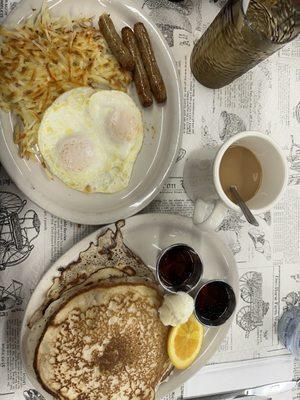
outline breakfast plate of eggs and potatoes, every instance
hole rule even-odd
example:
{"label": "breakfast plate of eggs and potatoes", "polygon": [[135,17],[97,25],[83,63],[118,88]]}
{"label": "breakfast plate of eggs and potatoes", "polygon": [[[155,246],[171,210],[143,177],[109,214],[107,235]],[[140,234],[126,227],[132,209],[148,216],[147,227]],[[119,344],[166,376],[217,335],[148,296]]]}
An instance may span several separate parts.
{"label": "breakfast plate of eggs and potatoes", "polygon": [[133,215],[146,206],[156,195],[173,167],[181,141],[182,101],[179,80],[174,60],[162,35],[151,21],[129,1],[66,0],[58,1],[24,0],[9,16],[0,30],[1,40],[0,48],[2,53],[0,85],[0,131],[1,163],[19,188],[38,205],[57,216],[74,222],[88,224],[103,224]]}

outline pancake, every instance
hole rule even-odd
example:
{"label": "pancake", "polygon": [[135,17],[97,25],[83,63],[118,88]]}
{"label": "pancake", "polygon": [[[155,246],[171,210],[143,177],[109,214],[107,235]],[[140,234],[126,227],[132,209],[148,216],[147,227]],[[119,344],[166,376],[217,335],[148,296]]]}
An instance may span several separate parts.
{"label": "pancake", "polygon": [[45,313],[47,309],[53,302],[61,297],[63,293],[74,287],[80,287],[81,284],[89,280],[92,275],[102,270],[106,270],[103,275],[102,280],[118,276],[138,277],[145,281],[155,281],[153,273],[143,261],[124,244],[121,229],[124,225],[124,221],[120,221],[116,223],[116,230],[114,233],[111,229],[107,229],[103,234],[99,236],[97,245],[91,242],[90,247],[80,253],[78,259],[67,266],[59,268],[59,275],[53,279],[52,285],[47,292],[44,301],[31,318],[27,326],[31,328],[44,318]]}
{"label": "pancake", "polygon": [[168,330],[160,321],[158,311],[163,298],[154,285],[142,283],[119,283],[99,284],[91,288],[87,287],[69,299],[59,309],[49,320],[36,349],[34,367],[38,378],[43,387],[57,398],[62,399],[110,400],[145,399],[150,400],[155,398],[155,390],[157,386],[170,369],[170,364],[166,349]]}
{"label": "pancake", "polygon": [[122,277],[126,281],[126,274],[116,269],[112,268],[105,268],[97,271],[90,275],[86,280],[79,284],[74,286],[63,292],[59,298],[51,302],[44,311],[42,316],[39,309],[34,315],[31,320],[31,338],[35,337],[36,342],[51,316],[58,311],[61,306],[70,298],[81,290],[87,287],[91,287],[100,283],[111,282]]}

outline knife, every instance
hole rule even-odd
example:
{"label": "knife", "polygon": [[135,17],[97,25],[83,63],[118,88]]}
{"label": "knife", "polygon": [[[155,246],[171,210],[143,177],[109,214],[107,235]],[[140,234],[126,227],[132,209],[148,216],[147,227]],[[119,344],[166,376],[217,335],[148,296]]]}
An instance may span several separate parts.
{"label": "knife", "polygon": [[263,396],[269,398],[276,394],[286,392],[298,387],[299,381],[294,380],[292,381],[286,381],[268,384],[261,386],[233,391],[213,394],[209,395],[184,398],[184,400],[231,400],[240,398],[246,396]]}

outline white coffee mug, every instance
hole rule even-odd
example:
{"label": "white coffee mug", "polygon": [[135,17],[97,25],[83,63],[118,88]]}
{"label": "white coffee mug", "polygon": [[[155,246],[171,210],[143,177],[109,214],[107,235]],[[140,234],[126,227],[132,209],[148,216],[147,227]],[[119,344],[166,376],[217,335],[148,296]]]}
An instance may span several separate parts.
{"label": "white coffee mug", "polygon": [[[227,149],[233,145],[240,145],[252,151],[261,164],[262,170],[262,180],[260,188],[253,198],[246,202],[248,206],[254,215],[261,214],[272,208],[282,195],[287,185],[288,177],[288,170],[286,158],[279,146],[267,135],[253,131],[246,131],[233,136],[218,149],[212,163],[212,171],[211,175],[203,178],[208,180],[204,183],[207,187],[212,186],[217,198],[213,203],[202,198],[200,190],[194,199],[190,196],[195,202],[194,217],[194,223],[199,224],[204,228],[216,229],[221,223],[229,209],[241,213],[240,208],[228,198],[222,188],[219,171],[222,158]],[[189,195],[189,191],[185,184],[184,178],[184,185]]]}

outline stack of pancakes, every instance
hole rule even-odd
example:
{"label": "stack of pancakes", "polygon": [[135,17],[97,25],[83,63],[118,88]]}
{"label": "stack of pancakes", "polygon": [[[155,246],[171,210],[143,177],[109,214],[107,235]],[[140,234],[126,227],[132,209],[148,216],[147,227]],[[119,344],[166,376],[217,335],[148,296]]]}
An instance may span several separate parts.
{"label": "stack of pancakes", "polygon": [[132,399],[154,399],[156,387],[170,371],[170,364],[167,353],[167,344],[168,328],[161,323],[157,312],[162,302],[162,295],[157,286],[151,271],[124,243],[119,224],[115,233],[108,229],[100,238],[97,245],[91,244],[87,250],[81,253],[78,260],[62,270],[51,286],[42,305],[33,316],[29,324],[32,334],[30,340],[36,341],[36,349],[33,362],[36,374],[42,386],[57,399],[121,400]]}

